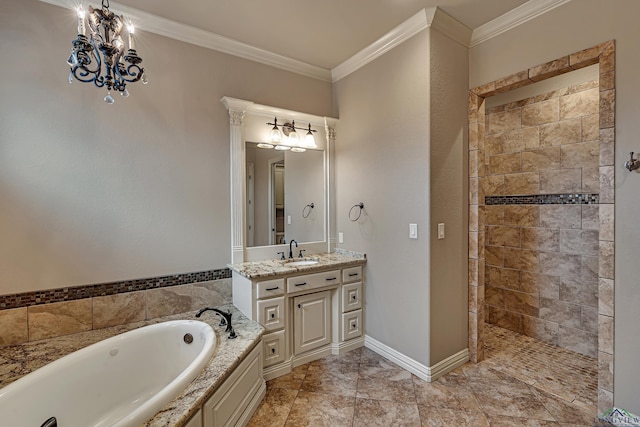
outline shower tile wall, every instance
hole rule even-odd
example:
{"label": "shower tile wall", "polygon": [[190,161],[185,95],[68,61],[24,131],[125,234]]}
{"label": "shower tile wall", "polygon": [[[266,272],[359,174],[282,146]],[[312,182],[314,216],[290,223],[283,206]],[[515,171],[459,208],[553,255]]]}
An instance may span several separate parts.
{"label": "shower tile wall", "polygon": [[[487,322],[591,356],[597,357],[598,309],[598,267],[599,225],[597,204],[547,204],[524,204],[515,197],[504,197],[502,204],[484,206],[486,230],[485,259],[485,318]],[[593,81],[486,110],[485,197],[548,194],[574,194],[585,194],[599,194],[599,94],[598,81]],[[578,202],[589,203],[590,197],[583,197]]]}

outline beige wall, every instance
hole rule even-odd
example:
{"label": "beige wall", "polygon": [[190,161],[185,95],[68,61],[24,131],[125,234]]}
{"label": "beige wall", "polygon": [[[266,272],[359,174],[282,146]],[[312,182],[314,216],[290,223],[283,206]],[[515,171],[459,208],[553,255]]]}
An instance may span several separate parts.
{"label": "beige wall", "polygon": [[[338,246],[367,253],[367,335],[429,367],[467,346],[466,206],[465,137],[467,105],[467,50],[434,30],[425,30],[363,68],[336,83],[334,92],[340,119],[337,129],[336,158],[337,202],[337,232],[344,232],[344,244]],[[359,222],[351,222],[347,216],[351,206],[362,201],[366,207]],[[446,240],[436,240],[436,222],[446,222],[448,234]],[[409,223],[418,224],[418,240],[409,239]]]}
{"label": "beige wall", "polygon": [[640,86],[637,82],[637,71],[640,67],[640,57],[637,53],[637,42],[640,38],[640,28],[637,24],[637,17],[640,13],[640,3],[633,0],[620,0],[613,2],[594,0],[583,0],[570,2],[508,32],[470,49],[470,66],[469,87],[475,87],[528,68],[611,39],[616,39],[616,172],[615,194],[616,198],[615,325],[615,405],[640,414],[640,370],[636,367],[640,353],[640,339],[637,333],[637,327],[640,323],[640,290],[637,277],[637,255],[640,251],[640,227],[636,222],[640,215],[640,206],[637,202],[639,177],[637,173],[629,173],[622,167],[630,151],[640,151],[636,136],[640,133],[640,123],[637,118],[639,113],[637,100],[640,96]]}
{"label": "beige wall", "polygon": [[102,101],[106,91],[80,82],[68,85],[66,61],[75,31],[73,12],[34,0],[0,2],[0,52],[6,63],[0,70],[2,93],[0,100],[0,288],[2,294],[225,267],[230,258],[229,177],[229,117],[219,99],[224,95],[325,116],[332,112],[330,84],[147,33],[139,33],[137,45],[149,75],[150,85],[130,84],[131,96],[126,100],[116,95],[116,104],[109,106]]}

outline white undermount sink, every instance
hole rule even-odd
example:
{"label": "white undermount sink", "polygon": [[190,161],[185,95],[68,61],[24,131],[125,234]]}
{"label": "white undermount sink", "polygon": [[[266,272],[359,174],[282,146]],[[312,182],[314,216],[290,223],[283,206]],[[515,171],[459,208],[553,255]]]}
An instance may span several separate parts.
{"label": "white undermount sink", "polygon": [[308,260],[303,260],[287,262],[286,265],[289,266],[295,267],[296,266],[306,266],[318,264],[319,260],[315,260],[307,259]]}

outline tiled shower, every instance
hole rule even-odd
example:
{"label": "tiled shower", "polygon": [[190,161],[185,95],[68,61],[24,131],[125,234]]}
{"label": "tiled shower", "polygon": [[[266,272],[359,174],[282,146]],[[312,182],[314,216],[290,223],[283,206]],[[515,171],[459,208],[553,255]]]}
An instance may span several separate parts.
{"label": "tiled shower", "polygon": [[595,358],[598,348],[599,188],[599,85],[595,80],[488,109],[485,113],[485,175],[484,184],[485,206],[485,321]]}

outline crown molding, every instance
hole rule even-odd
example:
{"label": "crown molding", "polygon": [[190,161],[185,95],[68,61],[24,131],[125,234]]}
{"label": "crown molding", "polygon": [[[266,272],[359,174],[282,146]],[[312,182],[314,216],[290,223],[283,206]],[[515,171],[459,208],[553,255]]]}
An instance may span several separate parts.
{"label": "crown molding", "polygon": [[332,81],[336,82],[376,59],[426,28],[432,28],[441,32],[467,48],[473,31],[437,7],[423,9],[390,31],[373,43],[331,70]]}
{"label": "crown molding", "polygon": [[[137,9],[114,2],[110,2],[110,9],[119,14],[125,14],[133,20],[137,28],[156,34],[224,53],[316,79],[331,82],[331,71],[239,42],[202,29],[180,23]],[[72,10],[77,6],[72,0],[40,0],[40,1]]]}
{"label": "crown molding", "polygon": [[493,20],[477,28],[473,31],[469,47],[473,47],[529,21],[572,0],[531,0],[523,4]]}

